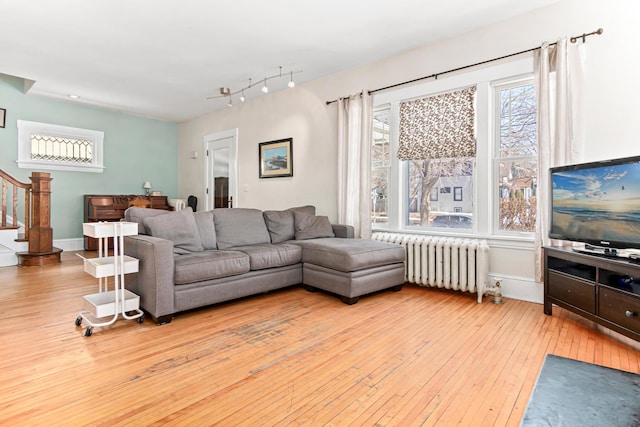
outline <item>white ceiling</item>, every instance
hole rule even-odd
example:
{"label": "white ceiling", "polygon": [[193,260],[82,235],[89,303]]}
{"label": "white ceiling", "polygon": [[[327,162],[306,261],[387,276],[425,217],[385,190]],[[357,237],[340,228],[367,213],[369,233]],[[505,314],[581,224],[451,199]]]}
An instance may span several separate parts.
{"label": "white ceiling", "polygon": [[[180,122],[226,106],[226,99],[207,100],[207,96],[218,95],[220,87],[229,87],[233,90],[279,72],[279,65],[285,70],[304,70],[294,78],[298,84],[342,70],[365,64],[441,39],[482,27],[557,1],[553,0],[275,0],[267,1],[223,0],[0,0],[0,73],[36,81],[28,93],[67,99],[70,94],[81,97],[74,101],[159,119]],[[288,79],[284,78],[269,84],[271,91],[285,88]],[[248,99],[263,95],[257,86],[246,93]]]}

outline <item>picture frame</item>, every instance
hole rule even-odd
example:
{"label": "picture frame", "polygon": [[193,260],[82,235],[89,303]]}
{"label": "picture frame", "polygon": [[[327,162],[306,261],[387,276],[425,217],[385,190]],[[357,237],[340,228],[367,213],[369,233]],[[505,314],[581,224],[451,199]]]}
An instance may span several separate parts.
{"label": "picture frame", "polygon": [[5,128],[6,118],[6,109],[0,108],[0,128]]}
{"label": "picture frame", "polygon": [[259,143],[259,178],[293,177],[293,167],[292,138],[286,138],[277,140]]}

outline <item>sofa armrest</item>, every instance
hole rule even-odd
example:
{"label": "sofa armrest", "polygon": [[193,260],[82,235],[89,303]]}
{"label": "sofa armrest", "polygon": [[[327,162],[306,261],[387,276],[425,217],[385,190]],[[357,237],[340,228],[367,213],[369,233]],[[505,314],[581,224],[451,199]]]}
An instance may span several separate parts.
{"label": "sofa armrest", "polygon": [[157,319],[161,317],[171,315],[175,312],[174,305],[174,265],[173,242],[165,239],[144,235],[125,236],[124,253],[139,260],[139,271],[126,277],[125,284],[128,289],[140,296],[142,308]]}
{"label": "sofa armrest", "polygon": [[332,224],[333,231],[335,235],[335,237],[342,238],[354,238],[354,227],[349,225],[337,224]]}

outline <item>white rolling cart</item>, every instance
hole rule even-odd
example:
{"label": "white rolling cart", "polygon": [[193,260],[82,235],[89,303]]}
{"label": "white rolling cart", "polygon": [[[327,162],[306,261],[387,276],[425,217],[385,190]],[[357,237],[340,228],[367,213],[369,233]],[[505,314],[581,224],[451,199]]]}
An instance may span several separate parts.
{"label": "white rolling cart", "polygon": [[[75,321],[77,327],[81,326],[84,321],[87,325],[83,336],[91,336],[94,327],[108,326],[114,323],[120,315],[125,319],[131,320],[136,319],[139,324],[143,322],[143,313],[139,308],[139,296],[126,289],[124,278],[125,274],[137,272],[139,265],[138,259],[124,255],[124,236],[138,234],[138,223],[123,222],[109,222],[83,223],[83,235],[98,239],[98,258],[84,258],[84,271],[99,279],[99,293],[84,295],[84,310],[80,312]],[[108,256],[108,238],[113,238],[113,256]],[[108,277],[113,277],[113,290],[108,289]]]}

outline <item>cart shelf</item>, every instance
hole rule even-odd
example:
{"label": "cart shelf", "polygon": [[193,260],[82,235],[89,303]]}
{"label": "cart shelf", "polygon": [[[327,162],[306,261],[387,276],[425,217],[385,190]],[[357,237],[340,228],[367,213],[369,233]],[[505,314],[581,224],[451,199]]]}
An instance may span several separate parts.
{"label": "cart shelf", "polygon": [[[112,256],[107,257],[93,258],[84,258],[84,271],[96,278],[101,278],[114,276],[116,274],[115,267],[116,257]],[[122,255],[122,260],[124,267],[124,274],[126,274],[138,272],[139,260],[130,256]]]}
{"label": "cart shelf", "polygon": [[[100,318],[108,316],[112,316],[120,311],[116,309],[116,298],[115,291],[107,291],[84,296],[84,306],[85,310],[91,313],[95,318]],[[139,307],[139,296],[130,291],[125,289],[124,292],[124,312],[137,311]],[[120,303],[121,295],[118,299]]]}

